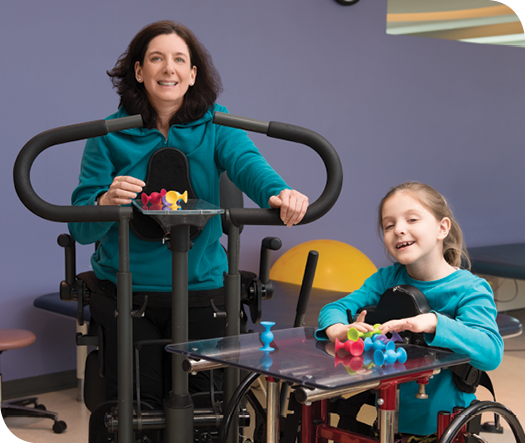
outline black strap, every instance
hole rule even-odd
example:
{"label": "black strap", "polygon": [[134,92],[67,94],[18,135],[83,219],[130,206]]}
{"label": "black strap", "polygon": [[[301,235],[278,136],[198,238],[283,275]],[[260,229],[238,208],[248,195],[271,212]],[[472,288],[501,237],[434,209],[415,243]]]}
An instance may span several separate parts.
{"label": "black strap", "polygon": [[456,385],[462,392],[471,393],[475,393],[478,386],[484,386],[491,394],[496,402],[495,392],[489,375],[484,371],[478,369],[467,363],[462,365],[454,366],[450,368],[453,373],[453,378]]}
{"label": "black strap", "polygon": [[[191,308],[206,307],[210,307],[210,299],[212,299],[217,306],[223,306],[225,303],[225,287],[206,290],[188,291],[188,306]],[[89,289],[93,292],[99,293],[117,299],[117,286],[112,282],[108,280],[102,280],[98,279],[93,271],[87,271],[76,276],[86,283]],[[148,307],[157,308],[164,308],[171,307],[172,303],[172,292],[133,292],[133,306],[142,306],[144,302],[144,296],[148,295]]]}

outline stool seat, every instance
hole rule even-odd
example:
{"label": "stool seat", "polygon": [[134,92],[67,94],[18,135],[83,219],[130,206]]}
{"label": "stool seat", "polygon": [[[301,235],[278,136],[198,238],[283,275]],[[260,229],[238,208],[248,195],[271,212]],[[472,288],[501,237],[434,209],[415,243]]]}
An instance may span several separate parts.
{"label": "stool seat", "polygon": [[14,329],[0,329],[0,351],[4,351],[21,348],[28,346],[35,342],[36,338],[35,334],[31,332],[26,330]]}
{"label": "stool seat", "polygon": [[[39,404],[37,397],[26,398],[7,401],[2,401],[1,393],[2,375],[0,372],[0,398],[1,414],[3,418],[10,417],[22,417],[45,418],[54,420],[53,431],[56,433],[62,433],[67,427],[66,422],[58,420],[58,414],[55,412],[47,411],[44,405]],[[36,336],[31,331],[16,329],[0,329],[0,352],[21,348],[28,346],[35,342]]]}

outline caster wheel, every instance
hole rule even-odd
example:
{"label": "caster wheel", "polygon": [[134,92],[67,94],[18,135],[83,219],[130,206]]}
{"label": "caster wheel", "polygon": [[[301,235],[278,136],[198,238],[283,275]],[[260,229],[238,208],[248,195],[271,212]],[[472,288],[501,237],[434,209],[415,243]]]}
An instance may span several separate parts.
{"label": "caster wheel", "polygon": [[338,3],[344,6],[349,6],[354,4],[358,2],[360,0],[334,0]]}
{"label": "caster wheel", "polygon": [[63,432],[67,428],[67,424],[63,421],[58,421],[54,423],[53,427],[53,431],[58,434]]}
{"label": "caster wheel", "polygon": [[46,409],[45,405],[41,404],[37,404],[36,406],[35,404],[35,409],[40,409],[38,410],[46,411]]}

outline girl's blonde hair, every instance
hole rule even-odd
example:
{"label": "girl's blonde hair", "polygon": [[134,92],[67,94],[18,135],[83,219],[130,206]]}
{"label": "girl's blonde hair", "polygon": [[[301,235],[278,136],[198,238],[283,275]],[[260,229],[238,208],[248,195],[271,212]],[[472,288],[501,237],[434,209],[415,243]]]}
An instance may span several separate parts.
{"label": "girl's blonde hair", "polygon": [[384,205],[387,200],[398,192],[408,192],[424,206],[439,221],[446,217],[450,219],[451,223],[450,231],[447,236],[443,241],[443,254],[446,261],[452,266],[470,269],[470,260],[464,242],[462,230],[453,215],[452,211],[444,197],[431,186],[417,182],[407,182],[394,187],[390,190],[381,201],[378,210],[379,216],[378,227],[381,238],[383,235],[382,214]]}

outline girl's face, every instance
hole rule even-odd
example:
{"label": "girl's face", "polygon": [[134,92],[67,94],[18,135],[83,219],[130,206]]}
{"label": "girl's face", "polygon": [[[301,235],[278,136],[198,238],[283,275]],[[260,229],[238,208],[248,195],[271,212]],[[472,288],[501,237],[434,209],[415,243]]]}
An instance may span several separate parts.
{"label": "girl's face", "polygon": [[394,194],[384,203],[382,211],[382,223],[385,245],[390,255],[398,262],[406,266],[409,274],[413,279],[428,280],[428,275],[441,268],[444,264],[448,266],[443,256],[443,241],[446,237],[450,229],[450,219],[437,220],[432,213],[425,208],[422,204],[409,193],[401,191]]}
{"label": "girl's face", "polygon": [[137,61],[135,65],[135,73],[137,81],[143,82],[150,103],[157,112],[167,108],[179,109],[182,105],[184,97],[189,87],[195,82],[196,74],[196,67],[191,65],[190,53],[185,41],[177,33],[160,35],[152,39],[149,44],[142,65]]}

